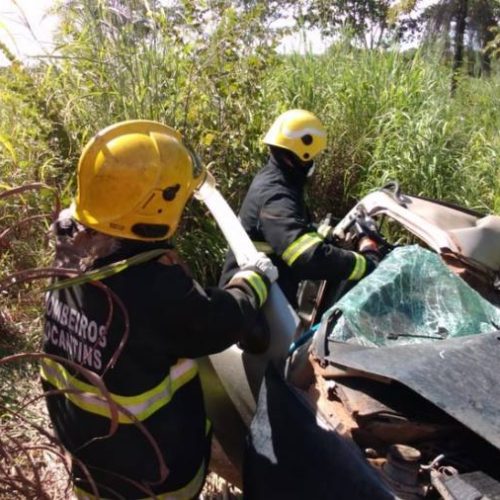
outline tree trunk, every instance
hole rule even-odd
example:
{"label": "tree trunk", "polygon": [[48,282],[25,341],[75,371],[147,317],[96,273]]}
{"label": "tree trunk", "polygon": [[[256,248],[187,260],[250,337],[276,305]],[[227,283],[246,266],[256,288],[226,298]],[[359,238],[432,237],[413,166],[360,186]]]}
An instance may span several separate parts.
{"label": "tree trunk", "polygon": [[463,64],[464,42],[464,36],[466,28],[466,21],[468,9],[468,0],[459,0],[455,18],[456,23],[455,30],[455,41],[453,65],[452,71],[451,94],[454,95],[457,85],[458,75]]}
{"label": "tree trunk", "polygon": [[497,25],[494,18],[492,13],[488,13],[488,21],[484,28],[484,32],[482,38],[482,49],[480,55],[481,70],[481,74],[485,76],[490,76],[491,72],[491,54],[489,51],[485,50],[488,44],[494,40],[494,34],[492,30]]}
{"label": "tree trunk", "polygon": [[481,52],[480,55],[480,66],[481,76],[489,77],[491,74],[491,54],[488,52]]}

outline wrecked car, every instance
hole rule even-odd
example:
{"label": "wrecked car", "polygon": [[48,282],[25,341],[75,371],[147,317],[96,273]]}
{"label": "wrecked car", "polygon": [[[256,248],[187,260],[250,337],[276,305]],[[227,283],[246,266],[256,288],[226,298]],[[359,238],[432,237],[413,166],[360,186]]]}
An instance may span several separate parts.
{"label": "wrecked car", "polygon": [[[213,464],[216,472],[240,486],[242,469],[246,467],[245,491],[249,498],[303,498],[300,488],[308,482],[307,465],[319,474],[320,463],[331,471],[309,491],[309,498],[329,497],[323,493],[335,488],[335,498],[497,498],[500,493],[500,387],[497,374],[500,363],[500,216],[482,214],[446,203],[403,193],[395,182],[364,197],[334,228],[338,245],[352,249],[361,231],[377,239],[387,254],[377,269],[357,285],[304,282],[300,294],[298,317],[281,301],[274,302],[274,310],[266,313],[268,318],[283,314],[296,318],[292,338],[272,329],[274,345],[267,354],[259,356],[243,353],[237,346],[200,361],[208,411],[213,422],[216,441]],[[273,492],[273,478],[285,477],[279,463],[288,468],[285,480],[290,492]],[[285,390],[292,394],[293,404],[280,399]],[[285,463],[294,454],[294,463]]]}

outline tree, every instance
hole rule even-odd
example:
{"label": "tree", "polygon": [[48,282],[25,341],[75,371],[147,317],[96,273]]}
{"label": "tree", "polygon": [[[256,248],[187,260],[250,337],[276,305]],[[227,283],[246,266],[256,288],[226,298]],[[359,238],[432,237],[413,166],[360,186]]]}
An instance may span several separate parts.
{"label": "tree", "polygon": [[323,0],[303,0],[301,1],[288,3],[295,8],[295,15],[298,21],[309,27],[318,27],[325,36],[334,36],[346,30],[354,39],[366,48],[378,47],[386,41],[385,37],[388,33],[388,15],[392,2],[388,0],[339,0],[335,1]]}
{"label": "tree", "polygon": [[[425,41],[434,41],[440,38],[444,41],[445,51],[453,52],[453,67],[455,73],[463,66],[465,53],[479,56],[480,68],[480,73],[489,74],[491,63],[491,53],[485,49],[494,38],[494,29],[499,26],[500,16],[500,0],[441,0],[425,8],[414,19],[414,23],[412,31],[421,30]],[[410,15],[422,8],[422,0],[400,0],[395,8],[402,15]]]}
{"label": "tree", "polygon": [[[443,41],[443,51],[445,55],[450,54],[452,59],[452,69],[451,94],[455,92],[459,76],[466,60],[468,63],[469,73],[479,75],[483,74],[488,75],[491,69],[491,56],[495,56],[494,43],[495,33],[498,28],[500,17],[500,0],[441,0],[422,9],[423,0],[399,0],[393,7],[393,13],[401,19],[410,20],[412,24],[406,24],[407,30],[401,34],[402,38],[407,38],[419,33],[423,36],[424,43],[429,42],[433,43],[439,39]],[[479,66],[475,63],[479,59]]]}
{"label": "tree", "polygon": [[458,73],[463,64],[464,38],[467,22],[468,0],[459,0],[457,3],[455,23],[455,31],[454,42],[455,48],[453,60],[452,78],[451,85],[451,93],[454,94],[457,86],[457,81]]}

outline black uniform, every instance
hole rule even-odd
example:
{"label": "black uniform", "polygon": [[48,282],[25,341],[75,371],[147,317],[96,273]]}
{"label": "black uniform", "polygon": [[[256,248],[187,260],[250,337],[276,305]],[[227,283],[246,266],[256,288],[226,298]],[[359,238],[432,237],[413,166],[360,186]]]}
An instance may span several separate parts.
{"label": "black uniform", "polygon": [[[312,225],[310,215],[304,200],[304,189],[307,178],[307,170],[287,165],[277,160],[272,154],[267,164],[255,177],[246,195],[239,214],[242,225],[258,248],[268,254],[279,271],[278,283],[291,304],[297,306],[297,290],[299,282],[304,279],[337,281],[350,279],[356,280],[361,278],[373,269],[373,263],[360,254],[341,249],[324,240]],[[226,284],[238,268],[233,253],[229,252],[221,275],[220,284]]]}
{"label": "black uniform", "polygon": [[[73,472],[80,494],[93,494],[92,483],[87,480],[85,472],[87,468],[99,490],[99,496],[106,498],[145,498],[156,494],[160,498],[187,499],[196,497],[203,484],[209,459],[210,441],[210,424],[206,418],[197,366],[193,358],[220,351],[243,338],[264,297],[249,284],[248,279],[260,280],[265,295],[268,286],[257,273],[245,271],[229,283],[225,290],[214,288],[204,291],[187,273],[182,265],[157,257],[133,266],[96,283],[87,283],[48,292],[46,299],[44,352],[61,357],[43,360],[41,372],[44,389],[67,391],[46,396],[49,412],[58,437],[75,458]],[[93,263],[98,268],[137,253],[137,246],[133,244]],[[112,418],[111,405],[105,400],[110,397],[125,409],[117,408],[118,429],[109,437]],[[78,367],[82,367],[101,377],[109,394],[103,394],[95,380],[86,378]]]}

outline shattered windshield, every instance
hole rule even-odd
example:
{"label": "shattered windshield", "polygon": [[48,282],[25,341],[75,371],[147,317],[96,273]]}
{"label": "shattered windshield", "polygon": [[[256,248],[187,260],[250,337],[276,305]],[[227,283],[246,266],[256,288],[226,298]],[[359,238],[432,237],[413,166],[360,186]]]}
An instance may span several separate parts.
{"label": "shattered windshield", "polygon": [[322,316],[322,330],[326,329],[330,339],[373,347],[378,346],[409,344],[433,341],[500,330],[500,309],[491,304],[446,266],[438,255],[416,245],[396,249],[387,256],[373,273],[359,283]]}

